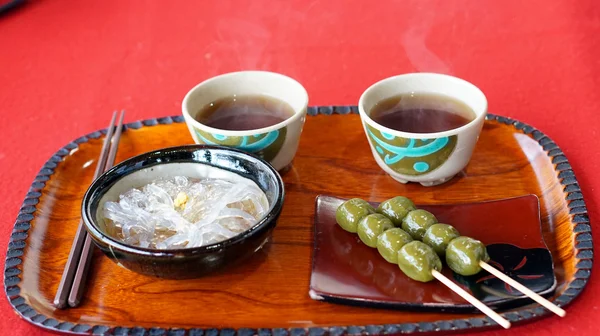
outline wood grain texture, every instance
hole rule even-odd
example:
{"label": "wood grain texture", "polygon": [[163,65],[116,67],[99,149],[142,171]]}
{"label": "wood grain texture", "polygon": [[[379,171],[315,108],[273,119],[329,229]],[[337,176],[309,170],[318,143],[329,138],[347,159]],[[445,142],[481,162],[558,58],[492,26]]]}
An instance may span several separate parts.
{"label": "wood grain texture", "polygon": [[[568,163],[556,145],[533,128],[501,117],[487,121],[471,161],[463,173],[441,186],[426,188],[416,184],[399,184],[379,169],[372,156],[358,116],[333,114],[307,118],[298,153],[290,170],[283,175],[286,191],[284,208],[271,242],[245,264],[234,269],[197,280],[161,280],[136,274],[119,267],[98,251],[94,255],[89,277],[90,283],[79,308],[57,311],[51,304],[57,288],[80,216],[81,199],[92,178],[103,137],[78,139],[60,151],[46,165],[34,183],[17,220],[9,248],[5,278],[5,288],[13,306],[25,318],[46,327],[73,332],[108,330],[115,327],[134,328],[253,328],[285,328],[289,330],[314,330],[305,328],[340,326],[379,326],[381,332],[390,333],[383,325],[393,324],[410,331],[441,325],[431,323],[442,320],[467,319],[466,326],[487,326],[490,322],[468,314],[412,313],[334,305],[312,300],[308,296],[312,249],[314,202],[317,195],[324,193],[346,198],[357,197],[376,202],[397,195],[405,195],[420,204],[465,203],[534,194],[540,198],[543,237],[553,255],[557,280],[557,303],[569,303],[585,285],[591,267],[592,245],[584,202],[572,171],[558,165]],[[185,125],[159,119],[144,127],[138,121],[123,133],[116,162],[141,153],[165,147],[193,143]],[[510,312],[506,316],[515,321],[545,315],[544,310],[529,308],[526,313]],[[332,112],[312,108],[310,114]]]}

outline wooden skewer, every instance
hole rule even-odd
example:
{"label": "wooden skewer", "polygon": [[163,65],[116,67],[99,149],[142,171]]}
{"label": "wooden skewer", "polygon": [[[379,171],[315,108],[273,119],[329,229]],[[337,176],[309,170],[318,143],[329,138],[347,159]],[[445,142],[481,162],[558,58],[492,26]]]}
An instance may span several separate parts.
{"label": "wooden skewer", "polygon": [[480,261],[480,266],[487,271],[498,278],[530,298],[546,308],[557,315],[563,318],[566,314],[566,311],[547,300],[531,290],[521,284],[513,279],[509,277],[486,262]]}
{"label": "wooden skewer", "polygon": [[449,279],[437,271],[432,269],[432,274],[434,277],[477,308],[482,312],[500,325],[506,329],[510,328],[511,324],[510,322],[488,307],[480,301],[464,290]]}

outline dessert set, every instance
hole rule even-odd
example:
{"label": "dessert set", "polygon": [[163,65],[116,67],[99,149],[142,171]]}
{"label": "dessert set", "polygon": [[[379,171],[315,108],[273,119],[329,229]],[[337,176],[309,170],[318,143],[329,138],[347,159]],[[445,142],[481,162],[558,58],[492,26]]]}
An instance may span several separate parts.
{"label": "dessert set", "polygon": [[50,158],[35,179],[16,220],[6,258],[5,291],[15,311],[26,320],[46,329],[72,334],[229,335],[287,335],[440,333],[512,326],[555,314],[565,316],[565,307],[585,288],[593,264],[591,229],[580,187],[565,156],[557,145],[539,130],[518,121],[488,113],[486,95],[471,83],[455,77],[430,73],[410,73],[384,79],[367,88],[355,106],[309,106],[309,95],[300,83],[284,75],[262,71],[243,71],[213,77],[192,88],[182,100],[182,115],[125,123],[125,113],[114,114],[108,128],[75,139]]}

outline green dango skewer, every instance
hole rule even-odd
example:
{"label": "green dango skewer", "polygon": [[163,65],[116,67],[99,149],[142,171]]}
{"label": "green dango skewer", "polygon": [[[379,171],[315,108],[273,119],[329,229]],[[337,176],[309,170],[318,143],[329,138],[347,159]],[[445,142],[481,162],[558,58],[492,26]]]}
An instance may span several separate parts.
{"label": "green dango skewer", "polygon": [[[436,253],[441,257],[445,257],[447,265],[456,273],[466,276],[479,273],[482,268],[486,270],[559,316],[563,317],[567,314],[563,309],[555,305],[488,264],[489,258],[485,245],[481,242],[472,238],[460,235],[459,231],[450,225],[438,223],[434,215],[424,210],[416,209],[405,213],[405,209],[413,205],[412,201],[403,197],[396,197],[391,200],[400,200],[402,204],[408,204],[408,207],[401,209],[402,225],[415,239],[421,239],[426,244],[433,248]],[[421,235],[423,229],[426,229],[424,234]]]}
{"label": "green dango skewer", "polygon": [[432,247],[439,256],[445,257],[446,263],[451,270],[458,274],[465,276],[473,275],[479,273],[483,268],[490,273],[540,304],[559,316],[563,317],[567,314],[563,309],[553,304],[547,300],[488,264],[489,258],[485,245],[480,241],[469,237],[463,236],[456,229],[450,225],[437,223],[430,226],[423,236],[423,242]]}
{"label": "green dango skewer", "polygon": [[[433,266],[440,270],[442,264],[439,257],[432,248],[419,241],[414,241],[410,235],[395,225],[401,225],[402,219],[411,211],[415,210],[411,200],[404,197],[396,197],[385,202],[386,205],[378,207],[378,213],[372,213],[372,208],[369,203],[361,199],[353,198],[341,204],[336,211],[336,221],[344,230],[357,233],[361,241],[369,247],[376,247],[382,256],[388,261],[397,264],[406,275],[415,280],[425,282],[433,280],[430,270]],[[393,211],[405,212],[402,216],[395,214],[396,221],[383,214],[393,215]],[[409,263],[414,263],[414,267],[410,267]],[[404,246],[414,243],[408,247]]]}
{"label": "green dango skewer", "polygon": [[[414,240],[421,240],[427,245],[440,257],[444,257],[447,248],[452,240],[459,237],[459,232],[450,225],[437,223],[436,217],[430,212],[416,208],[411,200],[405,197],[399,196],[383,201],[376,210],[367,202],[357,197],[346,201],[339,206],[336,211],[336,221],[345,230],[353,233],[357,233],[362,242],[369,247],[376,247],[386,261],[397,264],[399,251],[405,245]],[[457,273],[463,275],[471,275],[480,271],[478,264],[479,259],[486,261],[487,252],[484,245],[473,240],[465,244],[455,244],[451,253],[445,258],[450,268]],[[431,274],[414,274],[413,279],[431,279]],[[466,259],[467,265],[460,264]],[[466,241],[464,237],[461,241]]]}
{"label": "green dango skewer", "polygon": [[[391,224],[379,216],[368,214],[361,217],[356,225],[356,229],[361,240],[368,246],[373,247],[373,237],[377,233],[375,246],[377,246],[379,251],[386,260],[391,261],[384,254],[388,253],[390,248],[394,249],[401,246],[397,253],[397,263],[402,272],[409,277],[417,281],[426,282],[436,279],[441,282],[480,310],[492,319],[505,328],[510,328],[510,322],[505,319],[478,300],[440,273],[442,266],[441,260],[432,247],[420,241],[409,241],[410,235],[399,228],[391,228]],[[384,245],[385,240],[393,237],[394,233],[397,234],[393,245],[388,246]],[[339,221],[336,213],[336,220],[340,226],[349,224],[342,219]],[[353,215],[353,220],[357,217]],[[391,230],[391,233],[385,233]]]}
{"label": "green dango skewer", "polygon": [[[473,275],[481,271],[479,264],[480,261],[488,262],[489,258],[484,244],[479,241],[466,237],[461,237],[459,232],[451,225],[439,223],[436,217],[431,212],[421,209],[417,209],[412,201],[405,197],[397,196],[381,203],[376,211],[389,217],[392,222],[396,225],[400,224],[401,228],[415,240],[421,241],[432,248],[439,257],[445,257],[446,262],[451,269],[456,273],[465,276]],[[457,239],[456,243],[451,243]]]}

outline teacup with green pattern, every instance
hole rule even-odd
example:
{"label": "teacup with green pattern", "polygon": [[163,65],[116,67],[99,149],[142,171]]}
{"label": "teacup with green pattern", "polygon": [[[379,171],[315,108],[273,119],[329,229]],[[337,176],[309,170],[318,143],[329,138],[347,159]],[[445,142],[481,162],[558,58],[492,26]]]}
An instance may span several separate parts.
{"label": "teacup with green pattern", "polygon": [[[482,128],[487,112],[487,98],[475,85],[461,79],[446,75],[430,73],[411,73],[388,78],[374,84],[363,93],[359,101],[359,111],[365,133],[375,159],[379,166],[398,182],[418,182],[426,187],[445,183],[463,169],[468,164]],[[444,95],[461,101],[471,108],[476,117],[465,125],[447,131],[432,133],[412,133],[391,129],[375,122],[370,116],[371,110],[379,102],[392,97],[408,93]]]}
{"label": "teacup with green pattern", "polygon": [[[236,148],[256,155],[267,161],[277,170],[281,170],[290,165],[296,153],[306,116],[308,101],[308,95],[303,86],[292,78],[277,73],[262,71],[240,71],[221,75],[207,80],[199,84],[187,93],[182,104],[182,111],[189,130],[195,142],[199,144],[219,145]],[[198,112],[208,105],[220,99],[235,96],[248,96],[257,95],[271,97],[286,103],[293,109],[293,114],[288,118],[276,124],[266,127],[242,131],[219,129],[206,125],[198,121],[196,117]]]}

